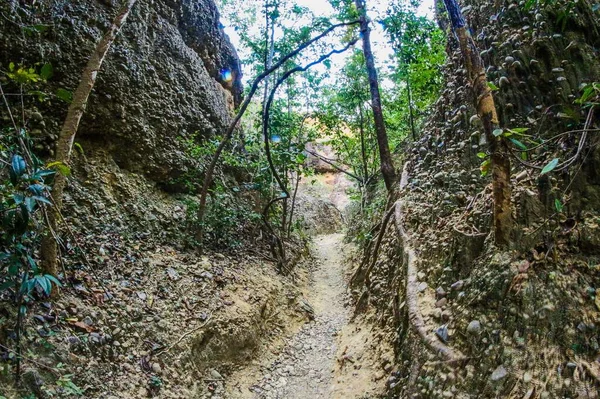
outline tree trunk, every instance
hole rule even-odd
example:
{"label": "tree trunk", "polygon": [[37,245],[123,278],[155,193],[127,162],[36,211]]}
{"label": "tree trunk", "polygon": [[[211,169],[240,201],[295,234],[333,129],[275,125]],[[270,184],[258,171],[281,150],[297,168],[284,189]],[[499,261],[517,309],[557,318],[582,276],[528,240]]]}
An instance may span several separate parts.
{"label": "tree trunk", "polygon": [[361,153],[363,172],[363,183],[367,183],[366,182],[369,176],[368,167],[367,152],[365,139],[364,124],[364,118],[363,113],[362,104],[359,104],[359,127],[360,135],[361,149]]}
{"label": "tree trunk", "polygon": [[[68,165],[70,160],[73,145],[80,121],[85,111],[88,99],[96,81],[97,75],[111,46],[137,0],[126,0],[122,6],[109,29],[97,45],[88,62],[83,72],[78,86],[73,96],[73,100],[69,108],[56,145],[56,152],[55,161]],[[48,211],[48,223],[50,231],[56,231],[62,207],[63,193],[66,183],[66,176],[57,172],[52,190],[52,196],[54,203],[54,207]],[[58,259],[57,254],[57,244],[51,232],[47,232],[42,239],[41,254],[44,273],[56,275]]]}
{"label": "tree trunk", "polygon": [[411,130],[413,141],[416,141],[416,131],[415,127],[413,110],[412,99],[412,94],[410,80],[409,75],[407,70],[407,74],[406,81],[408,98],[409,110],[409,119]]}
{"label": "tree trunk", "polygon": [[371,95],[371,100],[380,158],[381,170],[387,190],[391,193],[395,187],[396,174],[391,155],[382,109],[377,73],[375,66],[373,53],[371,49],[369,21],[367,19],[364,0],[355,0],[355,4],[359,12],[360,20],[360,28],[362,36],[363,47]]}
{"label": "tree trunk", "polygon": [[494,136],[493,132],[497,127],[499,122],[493,96],[488,84],[483,61],[473,39],[468,30],[459,6],[456,0],[444,0],[455,33],[458,38],[470,82],[472,82],[475,102],[478,114],[482,121],[491,154],[494,209],[494,224],[495,242],[498,247],[506,248],[510,245],[513,222],[511,200],[510,172],[511,168],[507,144],[503,138]]}

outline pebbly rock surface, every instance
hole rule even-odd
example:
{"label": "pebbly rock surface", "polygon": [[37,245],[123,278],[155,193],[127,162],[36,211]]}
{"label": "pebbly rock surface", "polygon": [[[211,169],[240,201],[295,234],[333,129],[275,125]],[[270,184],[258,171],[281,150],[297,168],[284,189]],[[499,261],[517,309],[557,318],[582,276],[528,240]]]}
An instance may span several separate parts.
{"label": "pebbly rock surface", "polygon": [[[241,69],[235,50],[220,27],[218,10],[213,0],[164,1],[142,0],[136,3],[126,23],[107,56],[90,99],[76,139],[82,146],[86,155],[90,156],[97,150],[107,151],[120,168],[141,174],[170,190],[179,190],[177,178],[195,167],[194,162],[181,149],[181,141],[196,135],[206,138],[221,134],[230,121],[230,109],[241,100]],[[55,0],[44,2],[30,2],[11,0],[0,5],[4,18],[0,18],[0,66],[5,70],[11,62],[29,67],[51,63],[54,73],[41,90],[53,94],[59,89],[74,91],[79,81],[81,73],[97,42],[110,25],[122,2],[80,0],[67,2]],[[68,106],[65,102],[53,96],[43,103],[28,98],[27,110],[39,153],[52,157],[55,141]]]}

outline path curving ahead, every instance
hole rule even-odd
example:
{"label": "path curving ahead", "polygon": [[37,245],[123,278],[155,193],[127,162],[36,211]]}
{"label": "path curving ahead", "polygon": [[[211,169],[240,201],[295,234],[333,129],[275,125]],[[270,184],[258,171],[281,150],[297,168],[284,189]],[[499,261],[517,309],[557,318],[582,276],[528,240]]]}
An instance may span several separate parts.
{"label": "path curving ahead", "polygon": [[314,254],[317,260],[316,269],[313,273],[313,279],[311,293],[307,299],[314,309],[315,320],[304,325],[296,335],[291,338],[277,360],[272,363],[268,373],[253,387],[256,399],[304,399],[333,398],[332,392],[334,379],[333,374],[335,363],[337,336],[349,320],[349,310],[344,307],[345,290],[343,252],[342,233],[315,237]]}

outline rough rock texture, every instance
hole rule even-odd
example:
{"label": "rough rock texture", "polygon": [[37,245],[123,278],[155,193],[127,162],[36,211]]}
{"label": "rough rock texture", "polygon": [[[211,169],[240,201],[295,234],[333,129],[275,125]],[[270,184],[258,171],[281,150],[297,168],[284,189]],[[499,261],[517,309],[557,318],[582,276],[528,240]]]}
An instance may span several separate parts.
{"label": "rough rock texture", "polygon": [[[81,143],[86,153],[91,154],[98,148],[107,150],[120,168],[143,174],[163,186],[178,189],[177,178],[195,167],[194,162],[182,152],[179,140],[189,138],[195,131],[204,138],[219,135],[228,124],[233,104],[239,102],[241,94],[241,72],[235,51],[220,28],[216,6],[212,0],[193,0],[171,1],[140,0],[136,4],[123,30],[114,44],[101,70],[76,140]],[[45,90],[54,93],[57,88],[74,90],[78,83],[80,74],[96,43],[108,27],[120,4],[116,1],[60,1],[38,2],[33,6],[13,0],[0,6],[5,18],[0,18],[0,63],[4,69],[11,62],[31,66],[37,63],[52,63],[55,75],[49,80]],[[31,110],[40,109],[44,124],[34,126],[39,149],[52,153],[53,144],[66,111],[67,105],[56,98],[40,105],[32,99],[27,108]],[[40,33],[30,27],[37,24],[45,24]]]}
{"label": "rough rock texture", "polygon": [[[507,253],[496,250],[490,232],[492,211],[490,177],[481,177],[479,154],[487,151],[462,61],[455,42],[450,35],[448,63],[443,67],[447,85],[418,141],[408,146],[405,159],[409,164],[408,186],[403,196],[406,220],[401,221],[410,235],[418,258],[418,304],[428,333],[469,358],[457,366],[427,349],[406,315],[405,266],[402,256],[402,243],[393,227],[389,226],[371,276],[371,285],[355,293],[366,316],[386,320],[380,335],[394,342],[397,348],[396,371],[390,372],[390,397],[448,398],[539,397],[598,398],[600,305],[596,289],[600,284],[597,264],[599,211],[598,207],[597,136],[589,137],[582,154],[571,168],[540,177],[540,170],[525,166],[517,160],[521,155],[516,147],[512,176],[515,228],[512,248]],[[588,111],[576,103],[582,84],[600,81],[599,42],[600,7],[597,1],[553,1],[550,8],[523,9],[525,2],[500,1],[484,2],[467,0],[461,3],[487,66],[488,80],[500,89],[494,92],[503,128],[523,127],[547,140],[560,133],[582,128]],[[527,162],[542,166],[557,156],[562,162],[575,154],[581,135],[577,132],[558,137],[532,152]],[[600,113],[596,110],[591,128],[598,128]],[[474,319],[480,324],[475,335],[469,325]],[[563,212],[557,211],[556,199],[564,204]],[[535,144],[515,135],[529,146]]]}

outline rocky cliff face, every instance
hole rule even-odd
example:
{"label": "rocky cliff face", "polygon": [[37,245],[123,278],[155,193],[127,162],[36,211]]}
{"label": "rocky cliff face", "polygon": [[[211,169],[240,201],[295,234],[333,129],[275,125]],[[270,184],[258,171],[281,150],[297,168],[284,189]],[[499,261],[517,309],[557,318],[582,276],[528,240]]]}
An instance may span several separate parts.
{"label": "rocky cliff face", "polygon": [[[502,129],[528,128],[531,137],[512,136],[530,147],[543,143],[524,157],[516,143],[511,142],[514,232],[513,245],[506,253],[494,246],[491,234],[492,214],[490,178],[480,176],[481,154],[488,151],[456,40],[449,34],[448,61],[444,68],[447,84],[419,141],[406,148],[408,184],[402,194],[404,217],[399,222],[409,233],[416,252],[418,304],[426,336],[464,354],[468,358],[459,368],[446,362],[447,358],[429,350],[406,312],[406,259],[396,226],[388,225],[388,240],[384,241],[368,288],[361,293],[359,305],[375,311],[389,325],[379,334],[395,342],[398,349],[397,369],[391,373],[389,383],[393,397],[441,398],[446,397],[597,397],[597,369],[599,305],[595,289],[600,286],[596,265],[599,212],[597,171],[599,156],[597,138],[589,136],[573,166],[541,176],[541,170],[526,165],[543,166],[556,156],[562,162],[575,156],[582,139],[581,130],[591,108],[577,104],[582,85],[600,81],[599,42],[600,6],[597,1],[545,1],[527,11],[524,2],[501,1],[483,2],[474,0],[461,2],[473,35],[485,61],[488,81],[498,88],[494,93]],[[592,109],[590,128],[598,128],[599,111]],[[397,302],[388,300],[397,294]],[[528,141],[540,137],[544,141]]]}
{"label": "rocky cliff face", "polygon": [[[109,155],[119,168],[144,175],[161,186],[175,190],[177,178],[197,165],[181,150],[180,140],[189,138],[195,133],[204,138],[218,136],[229,123],[231,109],[241,98],[241,71],[235,50],[220,27],[218,12],[213,0],[192,0],[170,1],[140,0],[107,57],[90,100],[76,140],[82,144],[86,156],[93,157],[97,150]],[[42,90],[52,92],[59,88],[75,90],[80,74],[96,43],[107,28],[120,5],[118,1],[62,1],[34,2],[11,0],[0,5],[4,18],[0,18],[0,64],[5,69],[12,62],[29,66],[39,63],[52,63],[55,73]],[[54,142],[67,108],[66,104],[56,99],[42,103],[30,100],[26,105],[29,114],[42,115],[28,122],[38,142],[38,150],[51,155]]]}

